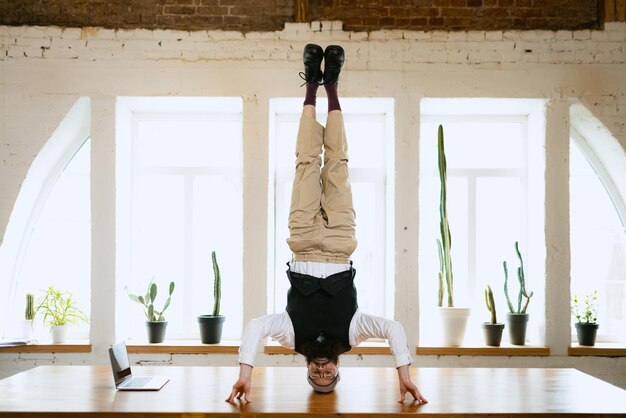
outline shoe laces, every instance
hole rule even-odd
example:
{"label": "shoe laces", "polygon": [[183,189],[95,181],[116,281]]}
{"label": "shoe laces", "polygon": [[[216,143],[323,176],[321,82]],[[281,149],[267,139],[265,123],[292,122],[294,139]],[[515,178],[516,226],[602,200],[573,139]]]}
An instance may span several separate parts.
{"label": "shoe laces", "polygon": [[[299,72],[299,74],[300,78],[304,80],[304,83],[299,86],[301,87],[308,83],[313,83],[313,81],[311,81],[307,80],[306,73],[304,72]],[[323,76],[321,82],[317,82],[318,85],[323,85]]]}

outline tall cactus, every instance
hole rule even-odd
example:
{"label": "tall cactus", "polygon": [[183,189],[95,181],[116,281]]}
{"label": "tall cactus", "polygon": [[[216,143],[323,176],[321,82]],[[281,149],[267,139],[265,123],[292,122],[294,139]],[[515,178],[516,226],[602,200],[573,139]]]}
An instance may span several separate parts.
{"label": "tall cactus", "polygon": [[447,307],[454,307],[453,298],[453,279],[451,255],[451,236],[447,213],[447,167],[444,144],[444,139],[443,126],[439,124],[438,131],[438,163],[440,182],[440,203],[439,207],[440,221],[440,237],[437,242],[440,266],[440,270],[438,274],[439,283],[438,302],[439,307],[443,306],[444,288],[444,282],[447,293]]}
{"label": "tall cactus", "polygon": [[496,324],[497,322],[496,307],[494,298],[493,293],[491,288],[488,284],[484,290],[485,294],[485,300],[487,308],[489,311],[491,315],[491,324]]}
{"label": "tall cactus", "polygon": [[[525,279],[523,258],[519,249],[519,244],[516,240],[515,245],[516,253],[520,263],[520,265],[517,270],[518,274],[519,287],[517,309],[516,311],[509,297],[508,290],[508,270],[506,261],[503,262],[504,273],[505,275],[504,290],[508,306],[511,313],[525,314],[530,300],[534,293],[533,292],[527,293],[525,285]],[[523,298],[527,299],[522,308]]]}
{"label": "tall cactus", "polygon": [[220,312],[221,290],[221,277],[215,251],[212,251],[212,260],[214,276],[214,301],[213,316],[218,316]]}
{"label": "tall cactus", "polygon": [[25,319],[25,320],[29,320],[32,321],[35,317],[34,296],[32,293],[28,293],[27,292],[26,297]]}

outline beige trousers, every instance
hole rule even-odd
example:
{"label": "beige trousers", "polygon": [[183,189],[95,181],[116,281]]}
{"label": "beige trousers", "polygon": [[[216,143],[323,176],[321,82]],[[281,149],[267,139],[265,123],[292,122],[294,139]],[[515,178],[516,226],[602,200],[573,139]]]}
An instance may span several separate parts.
{"label": "beige trousers", "polygon": [[[355,230],[355,212],[353,206],[352,195],[348,172],[348,154],[343,117],[341,111],[335,110],[328,114],[326,129],[313,118],[303,114],[300,121],[296,147],[296,172],[293,186],[289,222],[290,236],[287,241],[296,261],[314,261],[347,264],[357,245]],[[324,150],[324,163],[322,168],[321,162],[322,146]]]}

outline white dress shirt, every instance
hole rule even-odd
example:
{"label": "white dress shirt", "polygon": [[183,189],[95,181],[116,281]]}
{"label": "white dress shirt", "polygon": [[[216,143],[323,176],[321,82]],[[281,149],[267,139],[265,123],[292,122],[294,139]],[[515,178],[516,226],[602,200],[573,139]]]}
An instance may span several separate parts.
{"label": "white dress shirt", "polygon": [[[394,357],[396,367],[411,364],[412,360],[403,327],[399,322],[381,317],[366,314],[357,309],[351,321],[349,329],[349,342],[351,346],[356,346],[369,338],[383,338],[387,340]],[[293,349],[295,345],[295,334],[289,314],[285,312],[267,315],[251,320],[246,326],[239,351],[239,362],[253,366],[261,340],[270,337],[285,347]],[[291,271],[316,277],[326,277],[339,272],[349,270],[351,266],[342,264],[322,263],[306,261],[307,262],[290,262]]]}

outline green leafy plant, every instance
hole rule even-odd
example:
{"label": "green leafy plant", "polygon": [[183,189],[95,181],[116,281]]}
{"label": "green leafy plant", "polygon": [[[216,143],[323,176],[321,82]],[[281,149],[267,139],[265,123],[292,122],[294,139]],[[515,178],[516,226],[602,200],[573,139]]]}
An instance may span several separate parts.
{"label": "green leafy plant", "polygon": [[126,289],[128,295],[130,299],[144,306],[145,310],[144,312],[148,320],[154,322],[161,322],[165,321],[164,313],[170,304],[172,294],[175,288],[175,284],[172,280],[169,285],[169,294],[161,310],[159,311],[154,308],[154,304],[158,291],[157,286],[153,278],[148,285],[147,293],[144,296],[132,294]]}
{"label": "green leafy plant", "polygon": [[220,271],[216,256],[216,252],[212,250],[212,261],[214,276],[214,299],[213,316],[218,316],[220,312],[221,292],[221,278]]}
{"label": "green leafy plant", "polygon": [[[517,309],[515,309],[509,297],[508,290],[508,273],[507,262],[503,260],[503,265],[505,277],[504,286],[504,291],[509,309],[510,313],[525,314],[531,297],[533,296],[533,292],[527,293],[526,289],[523,258],[519,249],[519,244],[516,240],[515,245],[516,252],[520,265],[517,270],[519,286]],[[522,307],[523,298],[527,299]]]}
{"label": "green leafy plant", "polygon": [[25,320],[33,321],[35,317],[34,295],[31,293],[27,293],[26,296],[25,318]]}
{"label": "green leafy plant", "polygon": [[438,165],[440,181],[440,203],[439,207],[440,223],[440,238],[437,239],[437,243],[440,266],[440,270],[438,274],[439,287],[438,288],[438,307],[443,306],[444,292],[444,286],[447,293],[447,307],[454,307],[453,296],[453,278],[451,254],[451,236],[447,210],[447,167],[444,144],[444,137],[443,126],[439,124],[438,131]]}
{"label": "green leafy plant", "polygon": [[484,291],[485,295],[485,298],[486,306],[491,315],[491,319],[490,323],[492,324],[496,324],[497,322],[496,306],[493,294],[491,287],[487,285]]}
{"label": "green leafy plant", "polygon": [[571,310],[572,314],[576,319],[578,323],[593,324],[597,324],[597,316],[599,305],[597,293],[595,289],[593,292],[585,296],[582,302],[576,294],[573,295],[571,301]]}
{"label": "green leafy plant", "polygon": [[72,294],[68,291],[62,291],[50,286],[45,292],[43,297],[39,300],[38,305],[35,309],[35,312],[42,312],[44,325],[49,326],[61,326],[69,324],[73,324],[77,325],[81,323],[86,323],[88,320],[87,316],[77,307],[77,303],[73,299]]}

